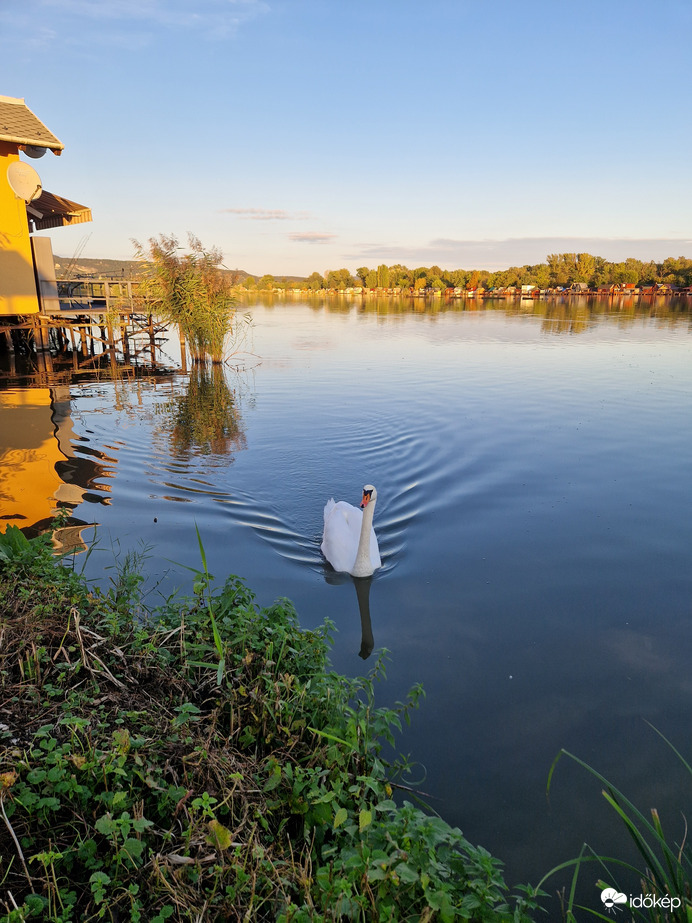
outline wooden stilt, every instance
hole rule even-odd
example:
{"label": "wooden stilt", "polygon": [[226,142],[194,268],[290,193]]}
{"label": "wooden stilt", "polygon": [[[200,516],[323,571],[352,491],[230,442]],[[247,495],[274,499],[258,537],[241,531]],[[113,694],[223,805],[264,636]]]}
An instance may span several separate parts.
{"label": "wooden stilt", "polygon": [[181,331],[179,331],[180,348],[181,358],[181,364],[182,370],[185,374],[187,371],[187,357],[185,337]]}
{"label": "wooden stilt", "polygon": [[150,347],[151,359],[152,365],[156,366],[156,349],[155,330],[154,326],[153,315],[149,313],[148,318],[148,326]]}

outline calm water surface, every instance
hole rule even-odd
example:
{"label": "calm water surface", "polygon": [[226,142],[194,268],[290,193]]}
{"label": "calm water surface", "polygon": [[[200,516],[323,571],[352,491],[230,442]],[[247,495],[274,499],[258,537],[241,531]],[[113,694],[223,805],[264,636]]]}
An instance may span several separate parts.
{"label": "calm water surface", "polygon": [[[347,675],[368,671],[381,647],[390,651],[386,680],[377,693],[383,705],[404,697],[412,683],[422,682],[427,695],[401,740],[438,812],[506,862],[508,881],[537,880],[548,868],[577,854],[583,840],[606,854],[629,855],[624,837],[601,805],[600,787],[567,760],[556,770],[549,803],[545,789],[552,760],[563,746],[603,771],[646,810],[657,805],[674,836],[682,837],[681,811],[689,814],[689,790],[649,721],[690,757],[692,571],[691,558],[692,368],[689,314],[635,316],[574,310],[556,319],[517,310],[369,310],[345,301],[248,305],[254,317],[252,352],[222,378],[176,375],[165,380],[76,384],[62,398],[60,418],[69,419],[72,480],[89,479],[74,517],[94,524],[100,550],[88,560],[87,572],[101,577],[116,551],[150,546],[149,566],[161,592],[190,583],[186,572],[170,562],[197,563],[196,523],[214,575],[241,574],[264,605],[280,595],[293,599],[304,627],[318,626],[326,615],[336,624],[333,665]],[[329,496],[357,503],[364,482],[377,485],[376,527],[384,564],[359,600],[352,578],[334,575],[320,556],[322,509]]]}

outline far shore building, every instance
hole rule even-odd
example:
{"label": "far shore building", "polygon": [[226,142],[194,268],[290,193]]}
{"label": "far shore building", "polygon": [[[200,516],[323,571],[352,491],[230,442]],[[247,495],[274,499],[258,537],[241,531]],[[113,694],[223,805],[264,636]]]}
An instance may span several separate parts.
{"label": "far shore building", "polygon": [[42,123],[21,98],[0,96],[0,316],[23,316],[59,309],[54,263],[50,238],[33,236],[33,232],[92,220],[90,209],[65,198],[43,190],[36,170],[20,154],[31,160],[39,159],[48,151],[60,156],[64,148],[62,142]]}

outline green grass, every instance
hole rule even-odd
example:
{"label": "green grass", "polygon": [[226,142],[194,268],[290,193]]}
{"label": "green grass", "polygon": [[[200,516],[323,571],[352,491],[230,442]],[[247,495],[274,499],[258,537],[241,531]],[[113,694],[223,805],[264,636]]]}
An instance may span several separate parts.
{"label": "green grass", "polygon": [[[565,923],[577,923],[576,909],[600,920],[623,919],[622,914],[626,910],[628,919],[650,923],[692,923],[692,851],[687,840],[687,822],[683,815],[679,841],[674,841],[664,832],[657,809],[651,809],[648,816],[638,809],[631,800],[595,769],[573,754],[562,750],[551,767],[548,782],[548,793],[559,760],[564,756],[574,761],[603,784],[602,795],[618,821],[624,824],[642,860],[642,868],[616,858],[599,855],[586,844],[582,846],[579,856],[552,869],[538,884],[541,889],[556,874],[571,868],[572,876],[564,907]],[[610,909],[604,904],[598,909],[577,904],[577,888],[583,868],[594,869],[604,876],[597,880],[595,893],[611,887],[629,900]],[[692,780],[692,768],[670,741],[652,727],[665,742]],[[639,879],[642,894],[628,894],[631,889],[617,883]]]}

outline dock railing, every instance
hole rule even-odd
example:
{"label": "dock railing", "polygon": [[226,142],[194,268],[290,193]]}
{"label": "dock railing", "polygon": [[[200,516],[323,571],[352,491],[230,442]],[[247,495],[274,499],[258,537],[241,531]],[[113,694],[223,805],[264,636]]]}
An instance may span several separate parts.
{"label": "dock railing", "polygon": [[143,304],[140,294],[141,282],[130,280],[92,279],[57,279],[58,294],[61,310],[80,310],[109,312],[114,311],[134,311]]}

